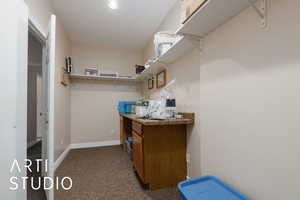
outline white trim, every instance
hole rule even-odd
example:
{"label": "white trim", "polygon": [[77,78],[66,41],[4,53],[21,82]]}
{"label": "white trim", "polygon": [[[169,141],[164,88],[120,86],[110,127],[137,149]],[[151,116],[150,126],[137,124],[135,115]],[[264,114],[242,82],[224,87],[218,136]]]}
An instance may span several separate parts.
{"label": "white trim", "polygon": [[35,33],[39,40],[41,40],[41,42],[45,43],[46,41],[46,33],[42,32],[43,29],[41,28],[40,24],[37,23],[37,22],[31,14],[28,18],[29,23],[28,24],[32,32],[33,31]]}
{"label": "white trim", "polygon": [[71,144],[70,147],[72,149],[76,149],[89,148],[100,147],[109,146],[120,145],[120,141],[118,140],[114,140],[112,141],[107,141],[99,142],[83,143],[79,143]]}
{"label": "white trim", "polygon": [[[56,49],[56,17],[55,15],[51,15],[50,24],[49,22],[47,41],[48,45],[49,51],[47,55],[49,60],[48,59],[49,62],[47,66],[49,71],[49,96],[46,98],[49,98],[49,104],[48,117],[48,131],[48,141],[47,139],[48,144],[47,149],[48,147],[48,159],[49,163],[48,168],[48,176],[54,180],[54,146],[55,124],[55,91],[56,81],[55,77],[56,55],[55,53]],[[53,187],[47,192],[46,190],[46,195],[48,198],[48,200],[54,200],[54,189]]]}
{"label": "white trim", "polygon": [[55,162],[54,165],[54,173],[57,169],[65,159],[70,151],[71,150],[70,145],[65,149],[65,150],[59,157]]}

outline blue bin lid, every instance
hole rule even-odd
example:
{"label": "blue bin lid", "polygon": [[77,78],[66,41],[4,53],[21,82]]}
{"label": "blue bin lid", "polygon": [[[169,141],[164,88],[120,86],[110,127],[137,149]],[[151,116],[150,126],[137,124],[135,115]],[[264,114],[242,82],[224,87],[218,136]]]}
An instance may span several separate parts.
{"label": "blue bin lid", "polygon": [[178,188],[180,192],[186,200],[250,200],[250,199],[240,193],[224,183],[215,177],[211,176],[207,176],[205,177],[195,178],[189,179],[180,183],[179,182]]}

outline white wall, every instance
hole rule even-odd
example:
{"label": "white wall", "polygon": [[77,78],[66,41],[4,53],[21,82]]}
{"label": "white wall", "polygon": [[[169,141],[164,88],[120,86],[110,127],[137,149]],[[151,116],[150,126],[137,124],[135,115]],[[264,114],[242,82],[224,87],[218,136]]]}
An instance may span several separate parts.
{"label": "white wall", "polygon": [[213,174],[221,178],[249,196],[253,199],[261,200],[270,199],[275,200],[290,199],[299,199],[300,171],[300,148],[299,144],[300,138],[300,128],[299,121],[300,109],[299,105],[300,99],[299,91],[300,79],[300,58],[299,54],[300,44],[299,34],[300,26],[297,26],[300,16],[299,10],[300,2],[292,0],[271,0],[269,7],[269,24],[267,30],[261,29],[259,25],[259,18],[251,7],[206,37],[204,53],[201,57],[200,74],[200,107],[202,163],[202,174]]}
{"label": "white wall", "polygon": [[1,5],[0,18],[1,27],[0,30],[1,34],[0,41],[0,64],[1,68],[0,79],[0,89],[1,93],[0,102],[0,131],[1,135],[0,142],[0,191],[1,199],[17,200],[26,198],[26,192],[23,190],[11,191],[9,188],[10,184],[9,179],[14,176],[20,178],[27,175],[24,168],[21,164],[21,173],[16,172],[10,173],[11,165],[16,158],[20,164],[23,162],[26,157],[26,135],[27,93],[26,95],[27,87],[27,41],[28,37],[27,32],[28,23],[26,6],[19,0],[11,0]]}
{"label": "white wall", "polygon": [[[141,87],[135,83],[118,82],[108,81],[73,81],[71,88],[71,133],[72,143],[76,143],[99,142],[104,141],[119,140],[120,136],[119,127],[119,115],[117,109],[118,101],[135,100],[139,99],[141,96]],[[130,51],[129,50],[87,47],[77,45],[72,46],[72,56],[76,73],[83,73],[85,67],[92,66],[101,66],[101,69],[105,71],[113,71],[125,75],[133,75],[135,70],[134,65],[142,63],[142,52]]]}
{"label": "white wall", "polygon": [[[270,0],[269,13],[269,24],[267,29],[261,29],[259,25],[259,18],[252,8],[246,10],[208,35],[205,39],[204,50],[201,55],[193,51],[172,65],[168,66],[169,80],[176,77],[180,81],[177,85],[177,96],[180,109],[188,110],[192,108],[196,113],[196,120],[188,151],[192,154],[189,169],[189,176],[202,175],[216,175],[253,199],[270,199],[274,200],[291,199],[298,199],[300,194],[298,188],[300,181],[299,136],[300,127],[298,121],[300,96],[297,92],[300,84],[299,77],[300,73],[298,49],[300,48],[298,23],[300,2],[291,0],[284,1],[276,0]],[[152,55],[151,42],[145,50],[145,58]],[[157,96],[159,91],[153,90],[152,92],[146,91],[146,95],[153,97]],[[199,86],[191,84],[189,80],[195,80]],[[170,17],[176,19],[180,18]]]}
{"label": "white wall", "polygon": [[[69,102],[70,100],[69,87],[66,87],[60,84],[60,71],[63,66],[64,68],[64,58],[70,55],[70,42],[65,32],[62,24],[59,17],[57,17],[56,38],[56,56],[55,83],[55,87],[54,114],[55,118],[54,125],[54,160],[56,160],[67,147],[70,143],[70,119]],[[46,35],[51,14],[55,14],[55,11],[52,6],[52,2],[49,0],[25,0],[25,1],[29,8],[29,12],[30,18],[45,36]]]}

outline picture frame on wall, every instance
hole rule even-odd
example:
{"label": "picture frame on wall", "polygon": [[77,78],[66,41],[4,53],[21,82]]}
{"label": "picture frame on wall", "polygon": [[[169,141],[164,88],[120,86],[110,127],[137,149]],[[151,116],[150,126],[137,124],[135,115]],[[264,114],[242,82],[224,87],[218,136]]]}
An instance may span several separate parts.
{"label": "picture frame on wall", "polygon": [[148,78],[148,89],[153,89],[154,87],[154,79],[152,76],[149,80]]}
{"label": "picture frame on wall", "polygon": [[166,85],[167,79],[166,81],[167,77],[167,72],[165,68],[164,70],[163,70],[158,73],[157,72],[156,79],[156,84],[157,88],[162,88]]}

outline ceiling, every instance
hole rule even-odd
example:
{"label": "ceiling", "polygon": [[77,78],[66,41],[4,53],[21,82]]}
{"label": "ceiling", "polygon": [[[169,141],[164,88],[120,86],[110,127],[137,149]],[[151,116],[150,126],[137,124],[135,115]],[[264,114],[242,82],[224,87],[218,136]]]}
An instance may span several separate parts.
{"label": "ceiling", "polygon": [[119,9],[114,10],[108,7],[108,0],[53,0],[53,5],[59,17],[60,17],[69,36],[72,42],[85,45],[100,46],[105,46],[122,48],[140,50],[145,47],[152,35],[157,29],[169,11],[173,6],[177,0],[117,0],[119,5]]}

